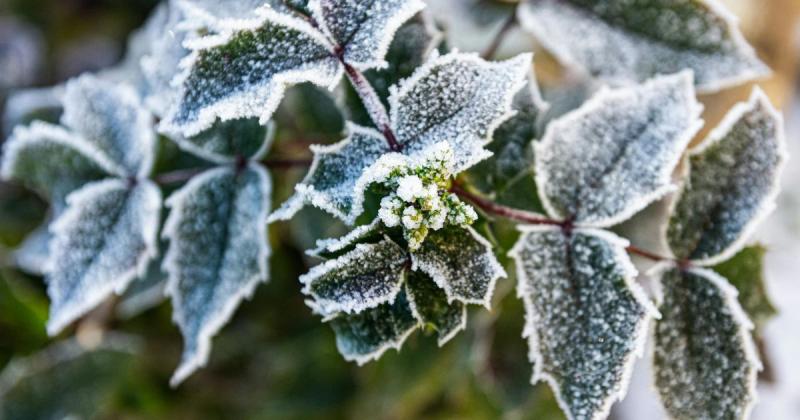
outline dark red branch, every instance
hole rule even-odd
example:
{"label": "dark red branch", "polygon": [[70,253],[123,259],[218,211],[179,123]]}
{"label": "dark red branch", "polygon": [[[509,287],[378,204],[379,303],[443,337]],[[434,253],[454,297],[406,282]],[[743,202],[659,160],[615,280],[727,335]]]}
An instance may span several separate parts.
{"label": "dark red branch", "polygon": [[451,186],[451,191],[460,197],[465,199],[487,213],[502,217],[508,219],[528,224],[541,225],[565,226],[565,222],[550,219],[525,211],[501,205],[487,199],[474,194],[464,189],[459,185],[455,183]]}

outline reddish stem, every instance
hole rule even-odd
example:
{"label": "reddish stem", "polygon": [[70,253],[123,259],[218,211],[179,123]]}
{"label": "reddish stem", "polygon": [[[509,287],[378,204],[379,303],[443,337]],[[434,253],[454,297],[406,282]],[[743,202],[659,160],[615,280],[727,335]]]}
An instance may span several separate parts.
{"label": "reddish stem", "polygon": [[542,225],[565,226],[565,222],[550,219],[525,211],[501,205],[487,199],[474,194],[464,189],[459,185],[454,182],[450,190],[457,195],[469,201],[479,208],[488,213],[493,214],[508,219],[529,224]]}

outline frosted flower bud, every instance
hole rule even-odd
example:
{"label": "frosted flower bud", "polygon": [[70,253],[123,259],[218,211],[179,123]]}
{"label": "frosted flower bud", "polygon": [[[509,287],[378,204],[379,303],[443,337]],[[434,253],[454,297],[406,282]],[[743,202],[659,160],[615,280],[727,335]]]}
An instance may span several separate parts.
{"label": "frosted flower bud", "polygon": [[423,216],[416,208],[412,207],[407,207],[403,212],[402,221],[405,228],[410,230],[419,228],[423,220]]}
{"label": "frosted flower bud", "polygon": [[420,178],[415,175],[403,176],[398,181],[398,187],[396,192],[399,197],[403,200],[410,203],[417,199],[417,198],[424,197],[426,191]]}
{"label": "frosted flower bud", "polygon": [[379,217],[387,227],[394,227],[400,225],[400,211],[402,207],[402,202],[394,195],[384,197],[381,201],[381,207],[379,211]]}

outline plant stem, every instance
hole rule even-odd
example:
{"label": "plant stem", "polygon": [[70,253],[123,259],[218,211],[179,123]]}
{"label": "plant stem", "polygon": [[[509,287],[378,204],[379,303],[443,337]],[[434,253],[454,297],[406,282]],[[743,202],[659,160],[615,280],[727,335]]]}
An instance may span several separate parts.
{"label": "plant stem", "polygon": [[344,68],[345,72],[353,87],[359,96],[371,119],[375,125],[381,132],[385,138],[391,150],[395,152],[402,152],[402,146],[398,141],[392,129],[388,114],[381,100],[370,83],[360,71],[349,64],[344,59],[343,53],[338,47],[336,55]]}
{"label": "plant stem", "polygon": [[516,8],[514,8],[489,45],[481,54],[481,57],[487,60],[491,60],[494,56],[507,35],[516,24]]}
{"label": "plant stem", "polygon": [[[169,185],[182,183],[187,181],[210,168],[191,168],[178,170],[157,175],[152,180],[160,185]],[[305,159],[269,159],[257,162],[267,167],[274,169],[289,169],[299,167],[307,167],[311,165],[311,160]]]}

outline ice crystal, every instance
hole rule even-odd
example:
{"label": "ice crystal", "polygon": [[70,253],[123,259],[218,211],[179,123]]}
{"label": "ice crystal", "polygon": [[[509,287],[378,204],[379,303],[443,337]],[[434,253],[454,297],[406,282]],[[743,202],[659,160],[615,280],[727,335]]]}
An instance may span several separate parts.
{"label": "ice crystal", "polygon": [[702,269],[692,269],[687,271],[665,266],[661,278],[662,300],[659,308],[663,317],[656,323],[654,360],[655,372],[655,384],[665,408],[672,418],[680,419],[746,419],[755,400],[756,373],[760,366],[750,331],[753,327],[736,299],[737,292],[726,280],[710,270]]}
{"label": "ice crystal", "polygon": [[267,262],[270,252],[267,241],[266,221],[269,210],[272,186],[270,177],[260,166],[250,165],[240,172],[232,167],[221,167],[210,170],[193,179],[185,186],[169,198],[167,205],[173,209],[164,227],[164,236],[171,242],[162,266],[169,275],[167,292],[173,301],[173,316],[184,336],[184,350],[181,362],[171,381],[174,386],[206,363],[210,352],[211,339],[228,320],[243,299],[250,297],[259,283],[267,280],[268,273]]}
{"label": "ice crystal", "polygon": [[510,254],[517,262],[518,292],[526,307],[526,326],[523,334],[529,341],[531,362],[534,368],[532,383],[544,380],[551,386],[562,408],[570,419],[601,419],[608,415],[611,405],[625,394],[635,355],[642,352],[649,318],[655,314],[655,310],[635,281],[636,271],[625,252],[625,241],[607,232],[585,229],[566,232],[557,227],[525,226],[520,228],[522,235]]}
{"label": "ice crystal", "polygon": [[686,72],[676,75],[660,77],[640,86],[615,90],[603,90],[582,107],[550,123],[542,141],[536,144],[536,178],[543,203],[551,216],[572,220],[585,225],[608,227],[624,220],[673,189],[671,175],[687,144],[701,126],[699,115],[702,108],[695,99],[690,73]]}
{"label": "ice crystal", "polygon": [[713,264],[725,260],[741,249],[752,230],[772,209],[778,192],[778,182],[783,164],[786,159],[782,119],[761,90],[755,89],[749,102],[737,105],[701,146],[691,152],[688,161],[690,173],[673,207],[667,231],[667,240],[672,251],[678,258],[687,258],[707,264]]}
{"label": "ice crystal", "polygon": [[757,57],[736,26],[736,18],[716,1],[646,0],[640,1],[616,0],[599,2],[587,0],[526,0],[519,6],[518,15],[522,26],[533,35],[564,64],[581,69],[590,75],[617,84],[636,83],[657,75],[674,73],[688,68],[694,71],[696,84],[701,91],[714,91],[768,74],[769,70]]}

